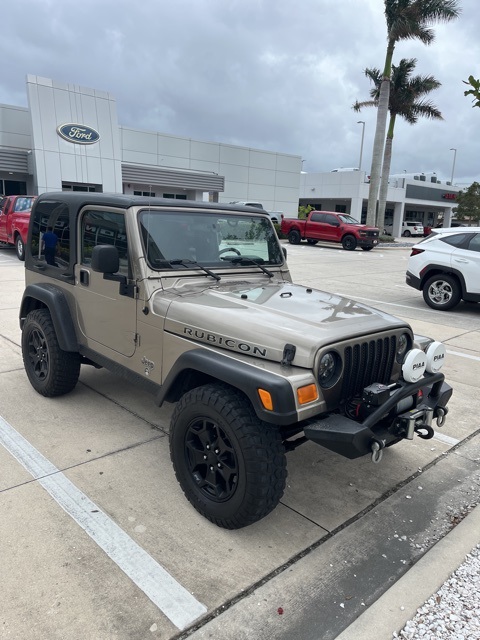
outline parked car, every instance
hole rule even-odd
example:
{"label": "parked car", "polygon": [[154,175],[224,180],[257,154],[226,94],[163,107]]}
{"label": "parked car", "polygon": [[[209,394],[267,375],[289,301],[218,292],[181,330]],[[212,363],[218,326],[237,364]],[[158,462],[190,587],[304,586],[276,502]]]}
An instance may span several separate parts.
{"label": "parked car", "polygon": [[[436,224],[435,227],[429,226],[425,226],[424,229],[424,237],[426,237],[435,230],[443,228],[443,223],[439,222],[441,223]],[[458,222],[454,222],[452,221],[450,225],[450,227],[464,227],[465,225]]]}
{"label": "parked car", "polygon": [[[420,236],[424,236],[424,228],[422,223],[418,221],[403,221],[401,230],[401,234],[403,237]],[[393,232],[393,225],[385,225],[385,232],[391,236]]]}
{"label": "parked car", "polygon": [[243,206],[248,206],[264,210],[263,204],[259,202],[253,201],[232,201],[228,204],[235,204]]}
{"label": "parked car", "polygon": [[0,203],[0,242],[9,245],[14,246],[19,260],[23,261],[25,257],[24,248],[27,236],[29,222],[32,205],[36,196],[18,195],[9,195],[1,198]]}
{"label": "parked car", "polygon": [[418,290],[422,291],[425,302],[432,308],[438,310],[446,310],[453,309],[462,300],[473,302],[480,302],[480,227],[440,229],[421,241],[412,248],[407,267],[406,280],[407,284]]}
{"label": "parked car", "polygon": [[288,238],[290,244],[298,244],[304,239],[310,244],[315,244],[319,241],[341,243],[345,250],[354,250],[358,246],[367,251],[371,250],[378,244],[379,234],[378,228],[362,224],[350,215],[327,211],[320,211],[312,210],[308,215],[306,220],[300,219],[291,219],[283,218],[281,224],[281,230]]}

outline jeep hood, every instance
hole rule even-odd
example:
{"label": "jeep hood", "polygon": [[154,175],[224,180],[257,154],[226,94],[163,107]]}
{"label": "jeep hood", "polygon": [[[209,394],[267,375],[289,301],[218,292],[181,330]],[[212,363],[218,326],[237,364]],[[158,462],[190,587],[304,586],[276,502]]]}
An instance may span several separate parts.
{"label": "jeep hood", "polygon": [[282,282],[262,283],[256,286],[250,282],[222,283],[202,289],[190,286],[182,292],[169,293],[168,290],[155,294],[152,302],[154,314],[165,315],[165,330],[195,342],[275,361],[281,361],[285,344],[292,344],[296,346],[295,365],[311,367],[317,350],[322,346],[396,327],[408,327],[403,321],[347,298],[295,284]]}

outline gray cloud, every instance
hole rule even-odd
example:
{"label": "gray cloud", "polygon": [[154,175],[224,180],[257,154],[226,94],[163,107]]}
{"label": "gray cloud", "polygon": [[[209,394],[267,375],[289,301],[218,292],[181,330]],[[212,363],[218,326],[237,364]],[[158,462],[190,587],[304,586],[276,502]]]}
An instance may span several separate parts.
{"label": "gray cloud", "polygon": [[[26,106],[25,77],[28,73],[111,92],[116,97],[120,124],[125,126],[302,155],[308,172],[358,165],[361,131],[358,120],[366,121],[363,168],[369,172],[376,114],[374,109],[366,109],[359,115],[350,108],[354,101],[368,98],[370,86],[363,74],[364,67],[383,66],[387,36],[381,0],[210,0],[145,0],[135,3],[119,0],[18,0],[3,11],[2,20],[0,102]],[[442,179],[450,179],[453,156],[450,147],[458,148],[454,181],[467,184],[480,177],[477,137],[480,126],[480,109],[472,109],[461,81],[471,75],[479,76],[480,45],[477,38],[480,10],[477,0],[462,0],[462,16],[455,23],[435,26],[436,40],[429,48],[412,41],[398,44],[394,58],[417,57],[417,73],[434,74],[443,86],[430,97],[444,114],[444,122],[421,121],[413,127],[401,121],[396,126],[392,172],[435,170]]]}

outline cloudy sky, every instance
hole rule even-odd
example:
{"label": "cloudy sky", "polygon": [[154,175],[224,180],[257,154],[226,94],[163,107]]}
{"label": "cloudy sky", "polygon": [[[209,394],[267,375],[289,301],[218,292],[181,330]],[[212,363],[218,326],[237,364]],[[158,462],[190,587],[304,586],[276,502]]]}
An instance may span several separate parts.
{"label": "cloudy sky", "polygon": [[[362,168],[369,173],[376,114],[372,107],[355,114],[351,107],[355,100],[368,100],[370,85],[363,72],[366,67],[383,67],[386,38],[383,0],[102,0],[16,0],[5,5],[2,12],[0,103],[27,107],[25,76],[31,74],[107,91],[116,97],[120,125],[195,138],[301,155],[307,172],[327,171],[339,167],[356,167],[359,162],[362,127],[358,120],[366,121]],[[429,96],[443,114],[443,122],[424,120],[413,126],[397,120],[391,173],[435,171],[441,180],[450,180],[455,153],[449,149],[457,148],[454,183],[467,186],[480,178],[480,108],[473,108],[462,81],[472,74],[480,78],[480,0],[460,0],[462,16],[452,23],[435,26],[436,40],[428,47],[412,41],[397,44],[394,62],[404,58],[417,58],[417,74],[433,74],[443,85]]]}

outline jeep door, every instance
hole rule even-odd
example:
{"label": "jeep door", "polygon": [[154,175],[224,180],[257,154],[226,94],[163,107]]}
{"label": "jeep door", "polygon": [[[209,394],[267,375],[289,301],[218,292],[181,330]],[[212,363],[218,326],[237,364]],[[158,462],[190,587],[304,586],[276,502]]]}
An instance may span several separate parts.
{"label": "jeep door", "polygon": [[[126,287],[120,282],[122,275],[127,283],[133,284],[129,259],[126,227],[124,214],[115,210],[102,210],[97,208],[84,211],[79,220],[79,263],[75,268],[77,318],[79,327],[87,340],[88,346],[95,349],[100,345],[125,356],[132,356],[136,348],[136,298],[133,293],[134,287]],[[91,268],[92,249],[97,245],[113,245],[118,249],[120,265],[119,271],[115,275],[116,279],[110,279],[102,273],[96,272]]]}

